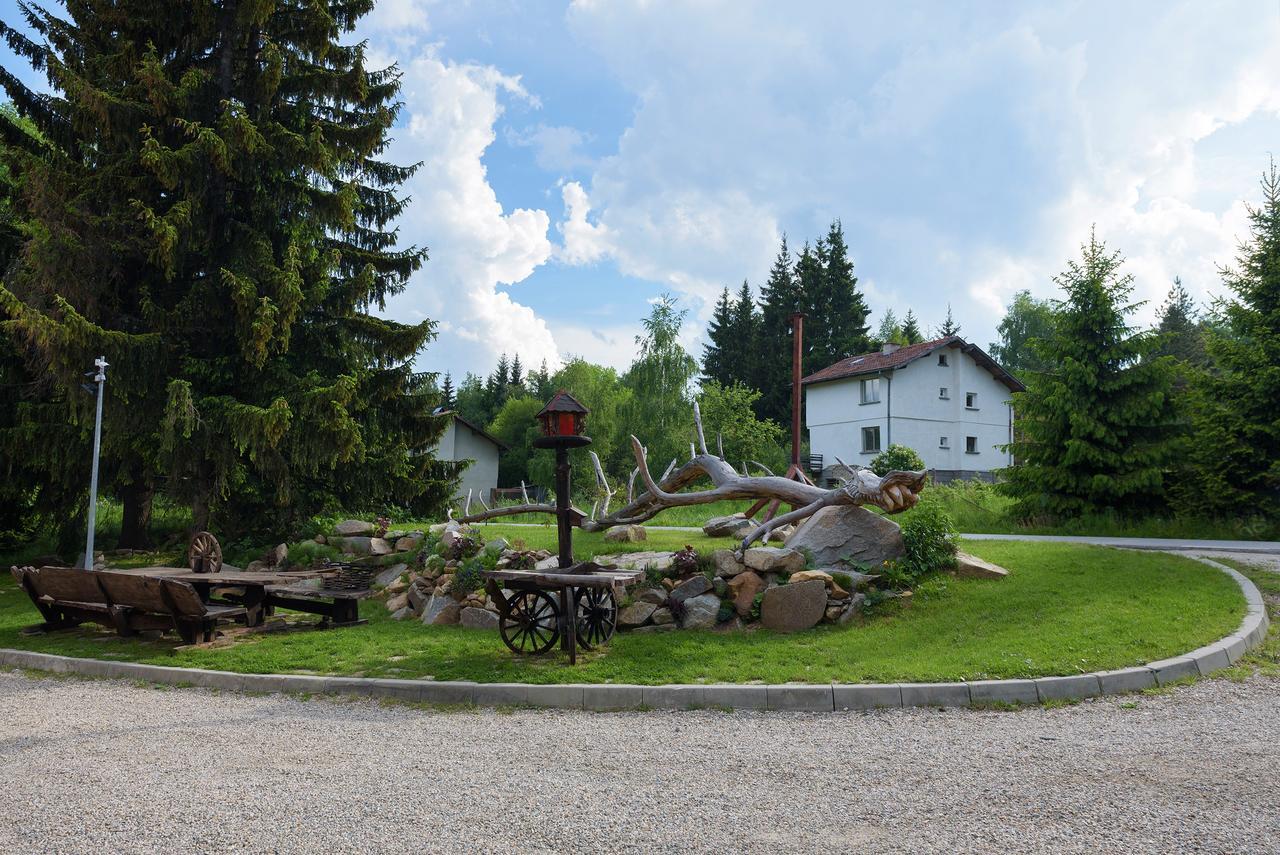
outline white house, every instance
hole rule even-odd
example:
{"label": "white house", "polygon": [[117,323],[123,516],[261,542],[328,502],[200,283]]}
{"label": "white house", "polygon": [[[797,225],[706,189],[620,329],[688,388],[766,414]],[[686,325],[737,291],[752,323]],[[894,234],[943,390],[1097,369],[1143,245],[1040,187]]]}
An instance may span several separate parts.
{"label": "white house", "polygon": [[847,358],[802,379],[812,459],[810,468],[829,477],[837,457],[850,466],[869,465],[872,458],[892,443],[907,446],[919,453],[936,481],[944,482],[960,478],[993,479],[993,470],[1010,465],[1010,455],[1000,448],[1011,440],[1013,415],[1010,392],[1023,390],[1023,385],[979,348],[953,336],[902,347],[887,343],[881,351]]}
{"label": "white house", "polygon": [[507,446],[484,430],[455,413],[444,413],[453,416],[448,427],[433,452],[437,459],[449,461],[471,461],[463,471],[458,487],[458,496],[465,497],[470,488],[477,495],[488,501],[492,490],[497,487],[499,455]]}

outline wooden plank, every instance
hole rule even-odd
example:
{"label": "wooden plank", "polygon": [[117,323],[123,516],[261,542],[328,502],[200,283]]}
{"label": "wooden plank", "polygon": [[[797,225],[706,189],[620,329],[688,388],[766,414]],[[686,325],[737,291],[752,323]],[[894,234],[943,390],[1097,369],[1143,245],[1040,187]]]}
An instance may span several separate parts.
{"label": "wooden plank", "polygon": [[168,614],[169,606],[165,599],[160,580],[149,577],[115,573],[107,571],[98,571],[97,580],[107,600],[113,605],[130,607],[151,613]]}
{"label": "wooden plank", "polygon": [[292,586],[273,586],[265,587],[268,594],[279,594],[304,598],[321,599],[362,600],[372,596],[374,591],[366,589],[329,589]]}
{"label": "wooden plank", "polygon": [[77,568],[53,567],[41,567],[33,573],[32,582],[40,595],[61,602],[95,603],[106,604],[105,598],[96,578],[96,572]]}

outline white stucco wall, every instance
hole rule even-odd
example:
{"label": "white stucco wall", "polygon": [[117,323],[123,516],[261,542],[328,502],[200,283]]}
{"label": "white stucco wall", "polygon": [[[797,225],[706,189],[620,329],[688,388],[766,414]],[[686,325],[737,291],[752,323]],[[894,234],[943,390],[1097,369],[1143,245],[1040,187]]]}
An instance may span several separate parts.
{"label": "white stucco wall", "polygon": [[473,460],[464,470],[458,488],[458,495],[465,497],[469,488],[489,501],[489,490],[497,486],[499,449],[493,442],[464,424],[453,419],[434,451],[436,458],[443,460]]}
{"label": "white stucco wall", "polygon": [[[920,454],[928,469],[988,471],[1009,465],[1009,456],[998,447],[1009,441],[1010,390],[956,347],[923,356],[905,367],[881,374],[880,401],[873,404],[860,404],[862,376],[806,386],[806,420],[812,453],[823,455],[824,466],[834,465],[837,456],[850,465],[868,465],[875,454],[862,451],[861,428],[878,424],[882,451],[892,443],[909,446]],[[976,453],[966,453],[966,440],[970,436],[976,437]],[[966,393],[976,393],[975,408],[966,408]],[[938,366],[938,353],[946,352],[948,366]],[[941,387],[948,388],[948,400],[938,397]],[[949,448],[941,448],[940,437],[948,437]]]}

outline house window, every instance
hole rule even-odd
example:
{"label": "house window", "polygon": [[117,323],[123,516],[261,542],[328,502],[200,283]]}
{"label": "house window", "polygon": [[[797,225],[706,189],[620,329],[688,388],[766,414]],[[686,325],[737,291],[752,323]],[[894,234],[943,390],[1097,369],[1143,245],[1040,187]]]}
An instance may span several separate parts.
{"label": "house window", "polygon": [[973,436],[966,436],[966,454],[978,454],[979,452],[977,446],[977,437]]}
{"label": "house window", "polygon": [[880,379],[865,379],[861,381],[861,404],[872,404],[880,402],[879,389]]}
{"label": "house window", "polygon": [[944,449],[949,448],[949,438],[946,436],[941,436],[939,442],[939,447]]}
{"label": "house window", "polygon": [[948,356],[944,353],[940,353],[938,357],[938,366],[943,367],[948,366]]}
{"label": "house window", "polygon": [[880,451],[880,430],[879,426],[862,428],[862,449],[863,453],[876,453]]}
{"label": "house window", "polygon": [[970,392],[965,395],[965,405],[967,409],[977,409],[976,393]]}
{"label": "house window", "polygon": [[947,387],[939,387],[939,398],[945,400],[949,400],[949,392]]}

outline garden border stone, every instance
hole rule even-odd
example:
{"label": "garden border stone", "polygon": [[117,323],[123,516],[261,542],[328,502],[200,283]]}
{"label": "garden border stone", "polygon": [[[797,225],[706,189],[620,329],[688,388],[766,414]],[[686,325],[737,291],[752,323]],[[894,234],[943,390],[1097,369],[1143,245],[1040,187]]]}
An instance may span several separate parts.
{"label": "garden border stone", "polygon": [[473,682],[344,677],[300,674],[252,674],[63,656],[16,649],[0,649],[0,667],[223,690],[301,694],[336,694],[381,697],[439,705],[526,706],[597,710],[730,708],[739,710],[810,711],[858,710],[919,706],[954,707],[986,702],[1031,703],[1127,693],[1209,674],[1232,665],[1264,639],[1269,623],[1261,593],[1244,575],[1209,558],[1195,558],[1234,578],[1246,598],[1246,613],[1238,630],[1222,639],[1182,655],[1139,666],[1080,675],[951,683],[835,684],[683,684],[661,685],[478,683]]}

